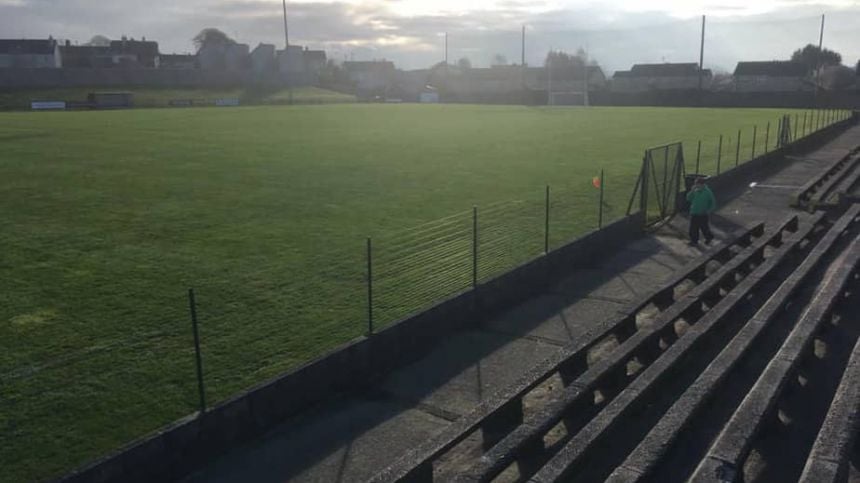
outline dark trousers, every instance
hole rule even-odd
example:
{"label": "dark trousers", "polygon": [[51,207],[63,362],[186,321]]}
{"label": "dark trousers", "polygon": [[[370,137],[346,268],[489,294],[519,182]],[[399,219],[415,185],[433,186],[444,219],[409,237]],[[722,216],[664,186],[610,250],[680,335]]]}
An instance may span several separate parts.
{"label": "dark trousers", "polygon": [[699,239],[699,231],[704,235],[706,241],[710,242],[714,238],[709,226],[709,215],[705,214],[700,215],[691,215],[690,220],[690,225],[689,234],[691,242],[698,243]]}

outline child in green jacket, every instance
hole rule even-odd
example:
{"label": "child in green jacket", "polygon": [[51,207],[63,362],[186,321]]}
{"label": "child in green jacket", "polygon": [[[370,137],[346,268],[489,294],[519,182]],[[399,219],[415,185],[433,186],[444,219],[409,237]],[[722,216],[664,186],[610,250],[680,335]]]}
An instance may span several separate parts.
{"label": "child in green jacket", "polygon": [[716,208],[716,201],[713,193],[705,183],[703,178],[697,178],[693,187],[687,195],[687,200],[690,204],[690,227],[689,232],[690,240],[689,245],[697,245],[699,240],[699,232],[703,233],[705,240],[705,244],[710,244],[714,237],[709,226],[709,216]]}

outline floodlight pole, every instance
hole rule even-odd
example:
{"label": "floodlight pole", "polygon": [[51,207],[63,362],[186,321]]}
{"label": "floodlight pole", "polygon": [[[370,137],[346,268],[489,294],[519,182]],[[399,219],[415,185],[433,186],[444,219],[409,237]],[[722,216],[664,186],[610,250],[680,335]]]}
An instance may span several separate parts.
{"label": "floodlight pole", "polygon": [[821,17],[820,33],[818,49],[816,56],[815,83],[815,104],[817,107],[818,96],[818,92],[820,88],[820,81],[821,61],[823,45],[823,39],[825,20],[825,16],[823,13]]}
{"label": "floodlight pole", "polygon": [[553,49],[551,48],[548,55],[546,63],[547,77],[548,81],[547,88],[548,97],[547,104],[548,106],[552,106],[552,71],[551,66]]}
{"label": "floodlight pole", "polygon": [[702,17],[701,39],[700,46],[700,57],[698,77],[698,90],[701,92],[703,88],[703,61],[704,51],[705,37],[706,17],[704,14]]}
{"label": "floodlight pole", "polygon": [[522,26],[521,43],[521,65],[524,69],[526,65],[525,57],[526,41],[526,26],[524,25]]}
{"label": "floodlight pole", "polygon": [[289,48],[288,25],[287,17],[286,0],[282,0],[285,43],[284,55],[287,68],[287,84],[289,96],[289,104],[292,105],[293,103],[293,94],[292,83],[290,79],[289,64]]}

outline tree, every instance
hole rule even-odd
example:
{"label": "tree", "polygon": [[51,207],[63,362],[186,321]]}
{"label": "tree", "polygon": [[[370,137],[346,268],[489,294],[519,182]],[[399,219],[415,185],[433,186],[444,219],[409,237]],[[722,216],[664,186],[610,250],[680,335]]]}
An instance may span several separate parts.
{"label": "tree", "polygon": [[111,40],[105,36],[101,35],[94,35],[88,43],[84,44],[87,46],[92,46],[105,47],[110,46]]}
{"label": "tree", "polygon": [[855,85],[856,78],[854,70],[849,67],[843,66],[831,66],[823,69],[820,79],[821,86],[830,90],[847,90]]}
{"label": "tree", "polygon": [[791,60],[797,62],[804,64],[808,73],[814,72],[818,67],[837,66],[841,64],[842,58],[840,54],[834,51],[825,48],[821,50],[816,46],[812,44],[808,44],[801,49],[796,50],[792,55]]}
{"label": "tree", "polygon": [[204,46],[215,45],[225,46],[235,44],[236,42],[223,32],[216,28],[203,28],[192,40],[198,51],[204,47]]}
{"label": "tree", "polygon": [[571,55],[563,51],[550,51],[545,60],[545,66],[551,65],[553,69],[559,69],[573,67],[581,67],[585,64],[584,57],[584,53],[581,55]]}
{"label": "tree", "polygon": [[459,69],[465,71],[471,69],[472,65],[471,66],[471,62],[467,57],[466,59],[465,57],[458,60],[457,65]]}
{"label": "tree", "polygon": [[858,60],[855,70],[855,74],[858,76],[860,76],[860,60]]}
{"label": "tree", "polygon": [[507,65],[508,62],[506,57],[502,54],[495,54],[493,57],[491,66],[502,66]]}

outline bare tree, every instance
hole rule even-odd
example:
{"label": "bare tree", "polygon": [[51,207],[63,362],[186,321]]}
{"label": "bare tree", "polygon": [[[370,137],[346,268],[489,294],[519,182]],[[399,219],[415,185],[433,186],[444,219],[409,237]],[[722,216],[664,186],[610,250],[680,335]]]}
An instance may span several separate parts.
{"label": "bare tree", "polygon": [[495,54],[493,57],[491,65],[496,66],[503,66],[508,64],[507,57],[502,54]]}

